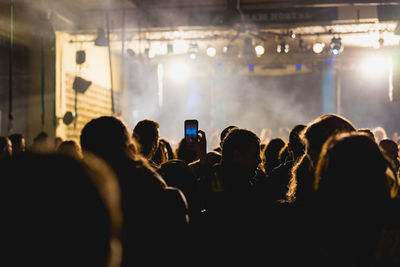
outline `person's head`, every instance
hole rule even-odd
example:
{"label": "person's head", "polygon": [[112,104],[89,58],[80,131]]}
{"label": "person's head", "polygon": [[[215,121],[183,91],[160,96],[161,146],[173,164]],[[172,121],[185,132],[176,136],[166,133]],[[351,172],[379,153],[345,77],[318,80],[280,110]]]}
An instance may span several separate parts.
{"label": "person's head", "polygon": [[247,129],[237,128],[233,128],[227,135],[224,139],[222,143],[222,157],[221,164],[228,166],[233,166],[244,171],[249,172],[254,172],[259,165],[261,161],[260,154],[260,140],[258,136],[253,132]]}
{"label": "person's head", "polygon": [[347,119],[339,115],[333,114],[325,114],[312,121],[303,131],[303,141],[306,147],[306,153],[309,155],[311,162],[315,167],[316,162],[317,163],[320,151],[325,141],[331,136],[338,133],[345,132],[349,132],[356,131],[356,129],[352,123]]}
{"label": "person's head", "polygon": [[379,146],[383,151],[390,159],[394,161],[398,161],[399,159],[399,149],[397,143],[391,139],[384,139],[379,142]]}
{"label": "person's head", "polygon": [[168,160],[175,159],[176,157],[175,153],[170,141],[168,139],[164,138],[160,138],[159,142],[163,144],[165,151],[167,155]]}
{"label": "person's head", "polygon": [[52,148],[50,143],[48,134],[45,132],[43,131],[38,134],[35,137],[32,144],[31,149],[33,152],[38,153],[46,153],[51,152]]}
{"label": "person's head", "polygon": [[157,171],[164,179],[169,186],[175,187],[180,189],[184,193],[187,198],[191,200],[192,196],[194,190],[197,190],[196,178],[192,170],[186,162],[182,160],[178,159],[171,159],[161,164],[160,168]]}
{"label": "person's head", "polygon": [[80,145],[75,141],[73,140],[64,140],[66,141],[62,141],[58,146],[56,150],[57,153],[61,153],[64,154],[69,155],[76,158],[83,158],[82,153]]}
{"label": "person's head", "polygon": [[148,159],[151,159],[154,155],[158,147],[159,141],[159,123],[153,120],[145,119],[138,122],[134,128],[132,136],[137,140],[140,146],[140,153]]}
{"label": "person's head", "polygon": [[179,142],[177,147],[175,151],[176,157],[176,158],[184,161],[188,164],[193,162],[199,159],[199,157],[196,151],[193,147],[188,146],[188,144],[185,140],[185,138],[182,138]]}
{"label": "person's head", "polygon": [[221,131],[220,136],[220,145],[222,148],[222,143],[225,137],[226,137],[230,130],[235,129],[233,128],[238,128],[238,126],[234,125],[229,125],[227,126]]}
{"label": "person's head", "polygon": [[20,266],[30,265],[49,266],[96,266],[117,267],[121,261],[121,239],[122,216],[120,201],[120,189],[114,173],[100,159],[92,158],[84,161],[60,154],[41,154],[28,152],[9,160],[8,164],[4,166],[3,175],[9,179],[1,179],[1,192],[2,228],[1,233],[3,245],[7,247],[7,254],[15,265]]}
{"label": "person's head", "polygon": [[113,162],[123,157],[132,157],[134,153],[138,151],[136,146],[136,142],[131,138],[127,127],[123,121],[113,116],[103,116],[90,120],[83,128],[80,137],[80,144],[83,151],[83,155],[85,156],[85,151],[88,151],[104,159],[108,162]]}
{"label": "person's head", "polygon": [[175,155],[172,147],[170,143],[167,139],[163,138],[160,138],[158,147],[152,159],[157,164],[162,164],[162,163],[175,158]]}
{"label": "person's head", "polygon": [[350,121],[343,117],[335,114],[324,114],[308,124],[301,132],[300,137],[306,148],[305,152],[297,161],[293,167],[291,173],[291,178],[288,185],[287,198],[290,202],[297,201],[313,201],[315,193],[313,189],[313,184],[315,173],[315,167],[317,163],[322,146],[329,137],[336,134],[344,132],[354,132],[357,130]]}
{"label": "person's head", "polygon": [[25,152],[26,148],[26,146],[25,139],[23,135],[19,133],[14,133],[9,136],[10,141],[11,139],[12,147],[12,154],[15,155],[16,155],[22,152]]}
{"label": "person's head", "polygon": [[297,160],[300,156],[304,154],[305,148],[305,146],[300,137],[302,132],[306,127],[307,126],[302,124],[298,124],[294,126],[290,132],[289,137],[288,149],[293,158],[293,160]]}
{"label": "person's head", "polygon": [[279,154],[281,150],[285,147],[286,143],[282,138],[278,137],[274,138],[272,138],[267,144],[262,152],[263,158],[263,163],[265,172],[268,174],[272,171],[273,168],[277,167],[280,163],[279,158]]}
{"label": "person's head", "polygon": [[1,159],[10,158],[12,155],[12,145],[11,141],[8,137],[2,136],[0,136],[0,161]]}
{"label": "person's head", "polygon": [[211,165],[213,165],[217,163],[220,163],[221,161],[221,157],[222,159],[221,153],[220,153],[216,151],[210,151],[208,152],[207,153],[207,157],[208,163],[209,161]]}
{"label": "person's head", "polygon": [[384,201],[390,197],[390,190],[387,182],[386,171],[389,164],[381,152],[377,144],[368,134],[352,132],[353,133],[343,133],[330,137],[324,145],[321,152],[316,169],[314,188],[319,193],[321,197],[327,201],[349,205],[353,203],[359,204],[366,203],[370,204]]}

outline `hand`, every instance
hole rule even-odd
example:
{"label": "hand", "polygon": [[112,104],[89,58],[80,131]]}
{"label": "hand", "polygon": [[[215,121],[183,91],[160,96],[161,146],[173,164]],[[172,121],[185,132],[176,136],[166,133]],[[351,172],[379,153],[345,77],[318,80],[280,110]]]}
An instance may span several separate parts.
{"label": "hand", "polygon": [[204,131],[200,130],[198,130],[198,133],[197,142],[193,142],[193,146],[201,162],[204,163],[207,161],[207,146],[206,135]]}

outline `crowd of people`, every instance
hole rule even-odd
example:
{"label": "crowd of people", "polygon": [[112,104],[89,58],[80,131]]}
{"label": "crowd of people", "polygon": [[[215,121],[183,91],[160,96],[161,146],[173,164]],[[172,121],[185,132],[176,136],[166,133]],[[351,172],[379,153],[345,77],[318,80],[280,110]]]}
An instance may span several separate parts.
{"label": "crowd of people", "polygon": [[197,264],[218,265],[245,264],[249,266],[315,266],[388,267],[400,266],[400,201],[399,144],[386,136],[376,136],[374,129],[358,128],[345,117],[334,114],[324,114],[307,124],[297,124],[289,131],[288,136],[276,136],[265,142],[256,132],[238,125],[228,125],[221,132],[218,146],[207,152],[207,135],[200,128],[197,139],[187,143],[183,136],[176,148],[159,133],[160,123],[150,119],[142,119],[130,130],[120,118],[112,116],[100,116],[89,121],[82,129],[79,141],[58,139],[54,144],[45,132],[38,133],[32,144],[27,144],[21,133],[0,137],[1,207],[3,214],[2,241],[11,266],[102,266],[106,267],[149,266],[168,264],[191,266]]}

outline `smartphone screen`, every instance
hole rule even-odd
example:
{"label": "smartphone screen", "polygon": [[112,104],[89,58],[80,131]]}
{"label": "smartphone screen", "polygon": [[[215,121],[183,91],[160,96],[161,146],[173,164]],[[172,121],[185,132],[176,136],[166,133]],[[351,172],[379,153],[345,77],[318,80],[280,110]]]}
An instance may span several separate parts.
{"label": "smartphone screen", "polygon": [[187,143],[191,143],[193,139],[194,140],[197,140],[198,130],[198,121],[196,120],[185,120],[184,125],[184,133],[185,139]]}

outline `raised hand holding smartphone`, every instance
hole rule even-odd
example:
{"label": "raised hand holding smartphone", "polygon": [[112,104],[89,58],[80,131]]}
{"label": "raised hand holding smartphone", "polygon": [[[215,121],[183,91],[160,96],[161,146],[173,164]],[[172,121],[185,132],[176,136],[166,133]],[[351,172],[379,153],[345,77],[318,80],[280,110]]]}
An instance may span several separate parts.
{"label": "raised hand holding smartphone", "polygon": [[193,142],[197,142],[198,136],[198,120],[193,119],[191,120],[185,120],[184,123],[184,136],[186,144],[191,147],[193,146]]}

